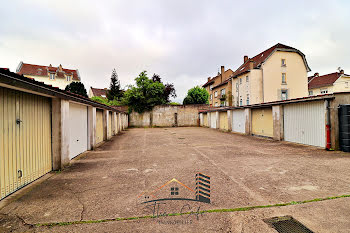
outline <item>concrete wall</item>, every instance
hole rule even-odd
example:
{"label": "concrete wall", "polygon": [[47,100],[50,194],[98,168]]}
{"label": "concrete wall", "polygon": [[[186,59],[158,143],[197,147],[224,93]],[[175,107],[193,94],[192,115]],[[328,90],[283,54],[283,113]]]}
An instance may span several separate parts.
{"label": "concrete wall", "polygon": [[199,109],[203,109],[203,107],[207,107],[207,105],[162,105],[158,106],[155,106],[152,111],[146,112],[141,114],[134,112],[130,114],[130,118],[129,123],[131,127],[165,127],[188,126],[199,126],[200,121],[199,116]]}

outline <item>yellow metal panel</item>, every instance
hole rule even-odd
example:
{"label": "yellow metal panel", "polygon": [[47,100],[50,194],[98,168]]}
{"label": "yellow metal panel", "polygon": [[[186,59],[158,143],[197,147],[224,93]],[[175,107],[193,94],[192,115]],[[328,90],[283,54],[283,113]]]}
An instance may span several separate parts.
{"label": "yellow metal panel", "polygon": [[98,109],[96,111],[96,140],[95,138],[96,144],[102,142],[103,140],[103,111]]}
{"label": "yellow metal panel", "polygon": [[219,128],[222,130],[228,130],[228,125],[227,112],[219,112],[219,122],[220,120]]}
{"label": "yellow metal panel", "polygon": [[8,89],[0,87],[0,169],[0,179],[1,199],[27,184],[31,182],[50,171],[52,168],[51,145],[51,113],[50,100],[47,98]]}
{"label": "yellow metal panel", "polygon": [[270,108],[264,108],[260,109],[253,109],[252,112],[252,133],[256,135],[271,137],[273,137],[273,126],[272,109]]}
{"label": "yellow metal panel", "polygon": [[203,113],[203,121],[204,121],[203,125],[207,127],[208,127],[208,115],[207,117],[208,114],[207,113]]}

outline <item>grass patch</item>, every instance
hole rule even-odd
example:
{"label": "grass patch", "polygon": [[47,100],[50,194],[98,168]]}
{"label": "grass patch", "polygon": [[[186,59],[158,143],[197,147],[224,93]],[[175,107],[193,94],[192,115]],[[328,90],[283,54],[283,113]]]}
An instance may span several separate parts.
{"label": "grass patch", "polygon": [[[280,203],[268,205],[250,206],[225,209],[212,209],[199,211],[198,214],[209,213],[216,213],[233,212],[248,211],[256,209],[269,208],[288,206],[293,205],[297,205],[315,202],[338,199],[343,198],[349,198],[350,195],[341,195],[339,196],[328,197],[322,198],[317,198],[309,200],[299,201],[293,201],[285,203]],[[38,227],[43,226],[53,227],[54,226],[62,226],[80,224],[99,223],[117,221],[137,220],[141,219],[156,218],[156,216],[148,215],[143,215],[145,216],[140,216],[120,218],[107,219],[97,220],[87,220],[79,221],[63,222],[49,223],[45,223],[33,224]],[[171,216],[175,216],[188,215],[195,213],[193,212],[186,212],[184,213],[170,213],[165,215],[161,217]]]}

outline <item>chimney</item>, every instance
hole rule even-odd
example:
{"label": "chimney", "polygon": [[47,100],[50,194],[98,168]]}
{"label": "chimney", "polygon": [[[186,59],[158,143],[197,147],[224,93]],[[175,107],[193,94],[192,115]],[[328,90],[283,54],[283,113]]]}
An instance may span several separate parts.
{"label": "chimney", "polygon": [[344,70],[342,70],[344,69],[340,70],[340,74],[344,74]]}
{"label": "chimney", "polygon": [[319,77],[319,73],[317,71],[314,75],[314,77]]}
{"label": "chimney", "polygon": [[250,60],[249,66],[249,70],[253,70],[254,66],[254,61]]}
{"label": "chimney", "polygon": [[244,57],[244,63],[248,60],[248,56],[246,54]]}
{"label": "chimney", "polygon": [[210,81],[211,77],[208,77],[208,81]]}
{"label": "chimney", "polygon": [[224,78],[223,75],[225,71],[225,70],[224,66],[221,66],[221,81],[222,83]]}

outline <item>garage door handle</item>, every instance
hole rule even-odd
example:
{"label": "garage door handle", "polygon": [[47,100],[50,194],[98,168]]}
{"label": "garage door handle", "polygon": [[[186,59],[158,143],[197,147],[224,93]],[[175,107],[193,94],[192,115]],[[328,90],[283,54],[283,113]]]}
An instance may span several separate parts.
{"label": "garage door handle", "polygon": [[78,139],[77,141],[79,141]]}

